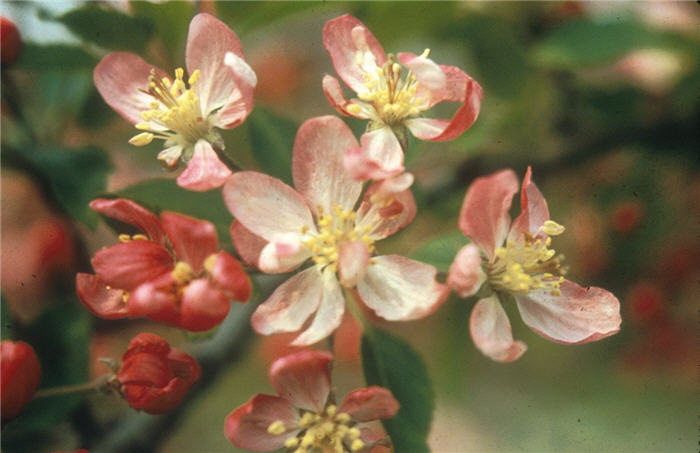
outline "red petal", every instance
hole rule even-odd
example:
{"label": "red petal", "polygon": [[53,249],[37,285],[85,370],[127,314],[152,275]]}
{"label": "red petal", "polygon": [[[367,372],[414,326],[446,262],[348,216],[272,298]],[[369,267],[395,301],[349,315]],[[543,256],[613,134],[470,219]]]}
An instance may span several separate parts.
{"label": "red petal", "polygon": [[1,366],[0,375],[0,390],[3,422],[9,421],[17,416],[25,405],[31,400],[39,385],[41,377],[41,367],[37,356],[32,347],[23,342],[4,341],[0,342],[0,362]]}
{"label": "red petal", "polygon": [[221,291],[210,284],[208,280],[204,279],[198,279],[190,282],[183,293],[181,305],[181,318],[178,325],[183,328],[192,331],[201,331],[208,330],[220,324],[226,317],[230,309],[230,302]]}
{"label": "red petal", "polygon": [[165,212],[161,214],[163,226],[178,259],[185,262],[191,266],[195,274],[200,274],[203,269],[204,260],[209,256],[217,252],[219,247],[216,230],[212,223],[179,214],[169,212]]}
{"label": "red petal", "polygon": [[521,194],[521,213],[515,220],[511,226],[510,239],[516,239],[526,232],[536,236],[539,234],[539,230],[543,225],[546,220],[549,220],[549,213],[546,201],[536,185],[531,180],[532,171],[529,165],[527,171],[522,183]]}
{"label": "red petal", "polygon": [[97,252],[91,261],[98,277],[111,287],[131,291],[142,283],[156,278],[171,271],[173,267],[173,260],[171,254],[163,245],[147,240],[133,240],[125,243],[120,243]]}
{"label": "red petal", "polygon": [[103,215],[134,226],[144,232],[149,239],[155,242],[163,243],[164,237],[164,232],[160,221],[157,216],[140,205],[128,199],[119,198],[117,199],[98,199],[94,200],[90,203],[90,207],[95,211]]}
{"label": "red petal", "polygon": [[87,308],[97,316],[107,319],[119,319],[127,316],[127,306],[123,299],[124,291],[117,289],[107,289],[105,282],[99,279],[96,275],[83,273],[76,274],[76,291],[80,299]]}
{"label": "red petal", "polygon": [[286,439],[295,435],[298,430],[292,429],[280,435],[275,435],[268,433],[267,429],[273,422],[282,421],[285,426],[297,427],[298,421],[298,415],[296,410],[288,400],[274,396],[258,394],[246,403],[233,411],[225,419],[225,435],[232,444],[240,448],[255,451],[272,451],[283,447]]}
{"label": "red petal", "polygon": [[216,256],[213,267],[211,270],[211,277],[218,289],[222,290],[227,298],[242,302],[247,301],[250,297],[252,289],[250,279],[239,262],[226,252],[219,252]]}
{"label": "red petal", "polygon": [[202,139],[195,144],[194,153],[185,170],[181,173],[177,179],[178,185],[186,189],[194,191],[206,191],[220,187],[226,182],[227,178],[231,175],[231,171],[219,160],[217,155],[208,141]]}
{"label": "red petal", "polygon": [[325,406],[330,390],[330,363],[333,358],[331,354],[325,351],[309,350],[304,350],[278,359],[270,367],[270,379],[275,389],[280,396],[292,402],[295,407],[319,413]]}
{"label": "red petal", "polygon": [[238,221],[234,220],[232,223],[230,230],[232,241],[240,257],[247,265],[257,267],[261,251],[264,248],[268,241],[254,234]]}
{"label": "red petal", "polygon": [[376,386],[355,390],[348,394],[343,400],[338,410],[339,413],[346,413],[351,416],[354,421],[362,423],[380,419],[384,419],[393,417],[399,409],[399,404],[388,389]]}

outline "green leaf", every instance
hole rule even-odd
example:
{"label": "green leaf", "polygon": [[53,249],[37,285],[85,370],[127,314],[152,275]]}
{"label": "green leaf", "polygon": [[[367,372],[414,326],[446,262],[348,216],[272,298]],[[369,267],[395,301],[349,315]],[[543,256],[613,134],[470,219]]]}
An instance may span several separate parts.
{"label": "green leaf", "polygon": [[629,20],[599,23],[588,19],[583,19],[565,23],[550,34],[535,49],[535,57],[542,65],[564,68],[607,63],[633,50],[642,48],[675,46],[681,44],[676,37],[649,29],[640,23]]}
{"label": "green leaf", "polygon": [[63,72],[91,70],[97,65],[97,59],[86,51],[78,47],[62,44],[53,44],[43,45],[27,42],[23,44],[21,56],[13,68],[14,69],[33,71],[50,71],[54,70]]}
{"label": "green leaf", "polygon": [[362,338],[362,358],[364,375],[368,384],[388,388],[400,404],[400,409],[395,416],[382,422],[393,443],[394,451],[405,453],[418,453],[429,452],[426,439],[429,433],[434,407],[434,394],[426,368],[418,354],[405,342],[379,329],[368,327]]}
{"label": "green leaf", "polygon": [[230,242],[228,230],[232,221],[232,217],[225,205],[219,189],[205,192],[194,192],[179,187],[173,179],[160,178],[142,182],[117,192],[113,195],[131,199],[156,212],[164,211],[172,211],[212,222],[216,228],[221,241]]}
{"label": "green leaf", "polygon": [[64,210],[69,214],[91,228],[96,227],[97,215],[88,206],[89,202],[105,189],[106,179],[112,167],[107,155],[104,151],[97,147],[89,146],[77,150],[55,147],[38,147],[9,154],[11,164],[14,161],[21,166],[28,166],[30,171],[37,174],[46,184],[51,193]]}
{"label": "green leaf", "polygon": [[189,26],[190,20],[194,11],[194,6],[192,2],[180,1],[171,1],[160,3],[154,3],[143,1],[130,1],[132,11],[135,17],[144,19],[153,24],[155,30],[155,34],[167,49],[171,62],[182,62],[184,58],[185,41]]}
{"label": "green leaf", "polygon": [[411,254],[411,258],[435,266],[440,272],[447,272],[456,255],[463,246],[470,242],[460,231],[456,231],[437,236],[432,238],[418,248]]}
{"label": "green leaf", "polygon": [[86,41],[107,49],[140,51],[145,48],[153,34],[153,26],[150,21],[142,18],[136,18],[114,10],[110,10],[92,5],[87,5],[81,8],[75,9],[53,19],[61,23],[78,36]]}
{"label": "green leaf", "polygon": [[292,120],[279,116],[264,108],[257,106],[246,122],[250,136],[253,156],[263,171],[288,183],[292,181],[291,175],[292,151],[296,132],[298,128],[298,124]]}

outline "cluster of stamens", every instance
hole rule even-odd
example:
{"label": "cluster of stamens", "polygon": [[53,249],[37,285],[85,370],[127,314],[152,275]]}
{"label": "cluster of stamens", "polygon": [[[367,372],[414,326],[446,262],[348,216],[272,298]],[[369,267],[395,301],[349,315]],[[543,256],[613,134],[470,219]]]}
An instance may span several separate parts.
{"label": "cluster of stamens", "polygon": [[305,412],[302,416],[297,426],[287,426],[281,421],[276,421],[270,424],[267,429],[268,433],[275,435],[281,435],[291,430],[301,429],[297,435],[286,440],[284,444],[288,452],[299,453],[313,453],[317,452],[332,453],[356,452],[364,448],[365,444],[360,438],[360,430],[354,426],[348,413],[338,413],[336,405],[328,405],[321,414]]}
{"label": "cluster of stamens", "polygon": [[[401,78],[402,67],[396,63],[393,56],[389,55],[387,60],[380,68],[375,65],[364,73],[366,91],[358,92],[358,98],[365,103],[354,103],[348,107],[348,111],[353,114],[364,113],[374,120],[392,126],[400,124],[407,118],[418,116],[420,112],[428,107],[427,99],[416,96],[419,84],[413,72],[409,71],[404,79]],[[366,52],[358,51],[355,58],[360,67],[366,57]],[[420,57],[426,58],[430,49],[426,49]]]}
{"label": "cluster of stamens", "polygon": [[374,239],[369,236],[370,226],[361,227],[356,225],[357,212],[350,210],[343,210],[342,206],[334,205],[331,213],[324,213],[322,207],[318,207],[318,215],[317,225],[319,230],[318,234],[310,234],[307,228],[302,228],[302,233],[309,236],[303,244],[308,247],[311,253],[313,261],[317,264],[327,265],[333,272],[337,271],[339,248],[345,241],[361,241],[365,243],[371,255],[375,250]]}
{"label": "cluster of stamens", "polygon": [[185,71],[179,67],[175,72],[175,78],[172,82],[168,77],[159,78],[153,68],[151,71],[147,90],[140,90],[154,98],[150,105],[151,109],[140,112],[143,122],[136,124],[137,129],[145,131],[133,137],[129,141],[132,145],[143,146],[148,144],[155,138],[169,140],[170,144],[193,145],[207,134],[209,128],[203,119],[196,88],[195,87],[199,76],[199,70],[195,70],[189,78],[187,85],[183,79]]}
{"label": "cluster of stamens", "polygon": [[[494,261],[488,265],[488,274],[490,283],[493,289],[506,292],[523,294],[536,289],[544,289],[554,296],[561,296],[560,286],[564,281],[565,270],[562,266],[563,255],[556,255],[555,250],[550,249],[551,237],[547,236],[546,239],[536,238],[527,232],[520,241],[508,240],[504,247],[500,247],[496,250]],[[551,221],[541,229],[549,234],[559,234],[563,231],[563,227]]]}

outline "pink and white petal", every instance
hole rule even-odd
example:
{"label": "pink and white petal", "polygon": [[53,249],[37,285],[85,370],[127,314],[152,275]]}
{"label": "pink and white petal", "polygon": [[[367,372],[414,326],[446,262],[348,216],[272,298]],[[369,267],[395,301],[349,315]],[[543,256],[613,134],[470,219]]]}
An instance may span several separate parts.
{"label": "pink and white petal", "polygon": [[467,244],[459,251],[450,267],[447,280],[448,287],[455,291],[460,297],[465,298],[474,295],[480,288],[487,277],[482,268],[482,260],[479,247],[473,244]]}
{"label": "pink and white petal", "polygon": [[438,103],[447,101],[450,102],[458,102],[462,103],[466,100],[467,87],[472,78],[459,68],[454,66],[439,65],[446,77],[446,82],[442,89],[436,90],[430,90],[426,87],[421,87],[419,84],[417,96],[428,98],[429,102],[428,107],[431,107]]}
{"label": "pink and white petal", "polygon": [[114,288],[130,291],[142,283],[159,277],[170,272],[173,268],[173,260],[171,254],[163,245],[147,240],[134,240],[124,243],[120,243],[96,252],[91,262],[96,273],[106,284]]}
{"label": "pink and white petal", "polygon": [[230,309],[230,303],[228,298],[219,289],[214,286],[205,278],[192,280],[187,286],[184,291],[180,308],[181,314],[179,325],[182,328],[192,331],[203,331],[208,330],[220,324],[227,315]]}
{"label": "pink and white petal", "polygon": [[266,273],[283,273],[291,271],[296,268],[310,257],[309,249],[302,242],[302,237],[296,233],[283,233],[277,235],[266,245],[262,249],[258,260],[257,267],[262,271]]}
{"label": "pink and white petal", "polygon": [[560,287],[561,296],[554,296],[543,290],[532,291],[526,295],[517,295],[516,299],[523,321],[538,334],[557,343],[570,344],[580,344],[599,340],[618,332],[621,322],[619,301],[613,294],[604,289],[596,287],[583,288],[575,283],[565,280]]}
{"label": "pink and white petal", "polygon": [[432,266],[397,255],[387,255],[373,257],[374,264],[370,265],[364,279],[358,283],[357,290],[364,303],[379,316],[390,321],[403,321],[421,318],[431,313],[446,299],[448,292],[446,285],[440,283],[435,280],[437,270]]}
{"label": "pink and white petal", "polygon": [[201,139],[195,145],[193,156],[188,163],[186,169],[181,173],[177,179],[178,185],[189,190],[198,191],[205,191],[221,187],[226,181],[231,174],[231,172],[219,159],[216,153],[208,141]]}
{"label": "pink and white petal", "polygon": [[298,132],[294,144],[292,166],[294,184],[297,190],[305,199],[317,216],[321,214],[318,210],[319,205],[325,213],[332,213],[333,206],[338,205],[345,210],[353,208],[362,191],[362,183],[354,180],[345,172],[343,161],[344,154],[348,149],[357,148],[358,143],[349,127],[340,119],[334,116],[323,116],[310,119],[303,123]]}
{"label": "pink and white petal", "polygon": [[418,83],[425,88],[432,90],[444,90],[447,82],[447,78],[442,68],[430,59],[410,53],[398,53],[397,57],[401,64],[413,72]]}
{"label": "pink and white petal", "polygon": [[277,392],[281,397],[290,401],[294,407],[319,413],[323,411],[329,395],[331,378],[330,363],[333,359],[332,353],[319,350],[303,350],[282,357],[276,360],[271,364],[269,372],[270,381]]}
{"label": "pink and white petal", "polygon": [[237,220],[251,232],[269,242],[279,234],[290,233],[301,234],[301,230],[305,227],[312,232],[316,232],[311,212],[301,195],[280,180],[264,174],[250,171],[236,172],[224,186],[223,193],[224,200],[229,210]]}
{"label": "pink and white petal", "polygon": [[99,279],[96,275],[83,273],[76,274],[76,291],[80,299],[87,308],[94,314],[99,317],[106,319],[117,319],[127,317],[127,307],[124,301],[124,291],[117,289],[108,289],[106,283]]}
{"label": "pink and white petal", "polygon": [[540,233],[539,231],[545,221],[549,220],[549,213],[547,204],[542,194],[531,179],[532,171],[529,165],[527,171],[522,183],[521,192],[521,213],[515,220],[511,226],[509,235],[509,239],[517,240],[526,232],[536,236]]}
{"label": "pink and white petal", "polygon": [[340,326],[344,312],[345,304],[343,293],[336,276],[334,272],[327,269],[323,272],[322,279],[322,295],[320,304],[314,316],[310,326],[290,343],[293,346],[307,346],[315,343],[327,337],[336,329]]}
{"label": "pink and white petal", "polygon": [[357,222],[359,227],[369,227],[369,234],[373,239],[378,240],[388,237],[409,224],[414,218],[417,210],[414,198],[409,188],[396,192],[392,191],[406,185],[396,180],[412,180],[412,175],[405,173],[398,177],[394,177],[374,182],[366,191],[359,209]]}
{"label": "pink and white petal", "polygon": [[268,241],[254,234],[238,221],[234,220],[232,223],[230,230],[232,241],[240,257],[247,265],[257,267],[260,255],[263,248],[267,245]]}
{"label": "pink and white petal", "polygon": [[230,129],[242,123],[252,110],[254,105],[254,90],[257,83],[257,76],[253,70],[244,59],[229,51],[226,55],[224,62],[230,70],[234,85],[223,107],[217,111],[214,125],[224,129]]}
{"label": "pink and white petal", "polygon": [[347,413],[351,417],[353,421],[361,423],[393,417],[399,411],[399,404],[388,389],[376,386],[372,386],[367,388],[357,389],[346,395],[338,409],[338,413]]}
{"label": "pink and white petal", "polygon": [[203,269],[204,260],[209,256],[217,252],[219,248],[217,234],[214,225],[210,222],[201,220],[175,213],[169,212],[163,212],[161,215],[162,224],[178,259],[185,262],[191,266],[195,274],[199,274]]}
{"label": "pink and white petal", "polygon": [[128,121],[135,124],[143,121],[141,115],[142,111],[151,109],[150,104],[154,99],[149,94],[139,91],[148,89],[150,72],[153,68],[159,77],[167,76],[162,70],[148,63],[137,55],[125,52],[113,52],[104,57],[96,67],[93,74],[95,86],[107,104]]}
{"label": "pink and white petal", "polygon": [[[295,407],[286,399],[271,395],[259,394],[230,413],[225,420],[225,436],[234,446],[253,451],[270,451],[282,448],[287,439],[294,436],[298,431],[298,413]],[[281,421],[287,429],[284,433],[279,435],[271,434],[267,431],[268,427],[276,421]]]}
{"label": "pink and white petal", "polygon": [[505,169],[487,176],[476,178],[467,191],[460,213],[459,226],[463,233],[476,244],[480,247],[491,261],[494,257],[495,251],[505,240],[508,230],[510,218],[508,213],[514,196],[518,189],[518,182],[515,173],[509,169]]}
{"label": "pink and white petal", "polygon": [[231,96],[236,88],[234,80],[231,74],[231,69],[224,64],[226,52],[231,52],[243,59],[242,46],[237,36],[228,26],[213,16],[205,13],[200,13],[194,17],[190,23],[186,51],[186,63],[188,72],[191,76],[195,70],[200,70],[200,76],[196,85],[202,113],[206,116],[215,109],[227,105]]}
{"label": "pink and white petal", "polygon": [[310,267],[287,280],[276,289],[269,298],[258,307],[251,318],[251,324],[256,332],[263,335],[269,335],[275,333],[291,332],[299,330],[307,319],[318,307],[321,302],[323,285],[321,275],[317,267]]}
{"label": "pink and white petal", "polygon": [[369,265],[370,257],[370,253],[366,243],[357,239],[356,241],[344,241],[339,248],[338,261],[338,277],[340,282],[344,287],[351,288],[355,286],[359,281],[363,279]]}
{"label": "pink and white petal", "polygon": [[450,122],[448,120],[444,120],[427,118],[413,118],[405,121],[404,123],[414,136],[422,140],[432,140],[436,137],[440,136],[448,126]]}
{"label": "pink and white petal", "polygon": [[323,44],[330,56],[334,67],[336,71],[347,85],[357,92],[365,90],[365,73],[383,65],[386,59],[383,49],[371,32],[357,19],[347,14],[326,22],[323,31]]}
{"label": "pink and white petal", "polygon": [[92,209],[100,214],[134,226],[143,231],[153,242],[163,243],[165,234],[160,221],[157,216],[140,205],[130,200],[122,198],[116,199],[95,199],[89,204]]}
{"label": "pink and white petal", "polygon": [[503,362],[510,362],[519,358],[528,349],[523,342],[513,340],[511,326],[507,315],[496,295],[490,297],[479,300],[473,309],[470,318],[470,332],[473,340],[478,349],[487,356],[496,361]]}
{"label": "pink and white petal", "polygon": [[176,168],[181,155],[182,155],[183,149],[182,145],[176,145],[165,149],[159,152],[157,156],[158,161],[164,166],[168,168],[172,169]]}
{"label": "pink and white petal", "polygon": [[209,272],[212,280],[218,289],[221,290],[226,298],[235,300],[241,302],[247,301],[250,297],[252,290],[251,282],[249,277],[238,260],[226,252],[221,251],[216,254],[211,268]]}
{"label": "pink and white petal", "polygon": [[399,141],[390,127],[386,126],[361,135],[361,148],[351,148],[346,151],[344,162],[346,170],[354,179],[361,180],[373,179],[378,180],[398,175],[404,171],[404,155]]}
{"label": "pink and white petal", "polygon": [[354,103],[346,100],[339,82],[335,77],[329,75],[325,75],[322,81],[322,85],[324,93],[330,105],[343,115],[356,117],[357,118],[366,119],[369,117],[362,112],[358,114],[351,113],[346,109],[350,105]]}

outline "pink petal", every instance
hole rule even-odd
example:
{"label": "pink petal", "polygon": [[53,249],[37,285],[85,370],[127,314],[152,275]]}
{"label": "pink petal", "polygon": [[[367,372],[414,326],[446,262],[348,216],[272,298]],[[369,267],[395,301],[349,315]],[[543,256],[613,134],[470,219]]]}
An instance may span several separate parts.
{"label": "pink petal", "polygon": [[219,159],[211,144],[207,141],[202,139],[195,144],[194,153],[185,170],[181,173],[177,179],[178,185],[189,190],[198,191],[205,191],[220,187],[225,183],[231,172]]}
{"label": "pink petal", "polygon": [[223,292],[226,298],[235,300],[241,302],[247,301],[250,297],[252,290],[250,279],[239,262],[226,252],[221,251],[217,253],[211,270],[210,271],[211,277],[217,288]]}
{"label": "pink petal", "polygon": [[[326,22],[323,31],[323,45],[329,53],[334,67],[336,71],[347,85],[357,92],[365,89],[365,82],[364,73],[373,67],[380,67],[386,62],[386,57],[381,46],[369,30],[358,20],[354,17],[347,14]],[[365,64],[356,60],[358,52],[368,59]]]}
{"label": "pink petal", "polygon": [[583,288],[575,283],[565,280],[560,287],[561,296],[557,297],[543,290],[532,291],[526,295],[516,296],[518,305],[523,321],[538,334],[555,342],[566,344],[580,344],[599,340],[618,332],[621,324],[619,300],[607,290],[596,287]]}
{"label": "pink petal", "polygon": [[470,318],[470,333],[475,344],[480,351],[495,361],[504,362],[510,362],[519,358],[527,348],[525,344],[519,341],[514,341],[509,320],[501,304],[496,296],[491,296],[477,302],[472,311]]}
{"label": "pink petal", "polygon": [[326,269],[321,277],[323,285],[320,305],[313,318],[311,325],[303,332],[291,342],[291,346],[307,346],[315,343],[329,336],[333,331],[339,327],[343,317],[345,303],[342,291],[334,272]]}
{"label": "pink petal", "polygon": [[504,242],[508,229],[510,218],[508,213],[511,205],[513,195],[518,191],[517,177],[512,170],[506,169],[484,177],[480,177],[474,180],[467,192],[460,212],[459,227],[466,236],[479,246],[489,259],[493,259],[496,248]]}
{"label": "pink petal", "polygon": [[158,161],[163,165],[169,169],[173,169],[177,168],[179,161],[183,151],[183,146],[178,144],[174,146],[169,147],[159,152],[157,156]]}
{"label": "pink petal", "polygon": [[119,319],[127,316],[127,308],[123,298],[124,291],[116,289],[107,289],[106,284],[95,275],[83,273],[76,274],[76,291],[80,299],[89,310],[99,317],[106,319]]}
{"label": "pink petal", "polygon": [[316,267],[310,267],[292,277],[278,287],[269,298],[258,307],[252,316],[251,323],[256,332],[265,335],[274,333],[291,332],[299,330],[307,319],[318,307],[321,301],[322,293],[322,282],[320,273]]}
{"label": "pink petal", "polygon": [[460,297],[465,298],[475,294],[480,288],[487,277],[482,268],[482,259],[480,254],[480,250],[475,244],[468,244],[459,251],[449,270],[447,282],[448,286],[453,290],[458,293]]}
{"label": "pink petal", "polygon": [[255,451],[270,451],[282,448],[286,439],[295,435],[297,430],[290,430],[280,435],[275,435],[268,433],[267,428],[276,421],[282,421],[285,426],[297,426],[299,418],[296,410],[288,400],[275,396],[258,394],[245,404],[232,411],[225,419],[225,435],[232,444],[240,448]]}
{"label": "pink petal", "polygon": [[338,276],[341,284],[348,288],[354,287],[359,281],[363,279],[369,265],[370,258],[370,254],[366,244],[362,241],[346,241],[342,243],[339,249],[338,266]]}
{"label": "pink petal", "polygon": [[345,396],[338,410],[339,413],[346,413],[350,415],[353,421],[362,423],[380,419],[384,419],[393,417],[399,409],[399,404],[388,389],[376,386],[354,390]]}
{"label": "pink petal", "polygon": [[414,218],[417,210],[413,196],[409,188],[413,178],[411,174],[405,173],[397,177],[390,178],[375,182],[366,191],[358,212],[358,225],[362,227],[369,227],[369,235],[376,240],[385,238],[408,225]]}
{"label": "pink petal", "polygon": [[329,75],[325,75],[322,81],[322,85],[324,93],[329,103],[340,113],[347,116],[351,116],[364,119],[369,118],[364,113],[357,114],[352,114],[346,108],[353,103],[347,100],[346,100],[339,82],[335,77]]}
{"label": "pink petal", "polygon": [[163,243],[164,239],[164,230],[158,217],[140,205],[128,199],[119,198],[117,199],[95,199],[89,204],[92,209],[100,214],[134,226],[143,231],[153,242]]}
{"label": "pink petal", "polygon": [[220,324],[227,315],[230,309],[230,303],[228,299],[220,290],[215,287],[205,278],[192,280],[186,287],[182,297],[181,308],[181,317],[179,326],[190,331],[203,331],[208,330]]}
{"label": "pink petal", "polygon": [[294,144],[292,165],[294,184],[298,191],[306,200],[309,206],[318,214],[317,207],[321,206],[325,213],[331,213],[333,206],[338,205],[345,210],[353,208],[362,191],[362,183],[351,179],[344,170],[343,161],[344,153],[349,149],[358,147],[358,143],[349,127],[339,118],[332,116],[324,116],[310,119],[303,123],[298,132]]}
{"label": "pink petal", "polygon": [[353,179],[360,180],[374,179],[379,180],[394,176],[404,171],[403,161],[404,155],[400,144],[394,133],[390,127],[383,127],[361,135],[361,148],[351,148],[347,150],[344,159],[344,167]]}
{"label": "pink petal", "polygon": [[534,237],[538,235],[540,227],[542,227],[545,221],[549,219],[549,213],[546,201],[536,185],[531,180],[532,168],[528,166],[527,171],[522,183],[521,194],[521,214],[516,218],[511,227],[509,238],[514,240],[520,237],[526,232],[531,233]]}
{"label": "pink petal", "polygon": [[246,87],[244,96],[241,87],[237,87],[230,67],[224,64],[226,52],[231,52],[243,59],[242,47],[239,40],[233,31],[221,21],[206,13],[202,13],[195,16],[190,23],[186,52],[187,71],[191,75],[195,70],[200,69],[200,77],[197,83],[199,99],[202,111],[205,116],[217,108],[226,108],[231,104],[238,102],[244,97],[252,95]]}
{"label": "pink petal", "polygon": [[431,313],[445,300],[448,294],[447,287],[435,280],[437,270],[432,266],[397,255],[387,255],[374,257],[365,277],[357,286],[358,292],[365,304],[373,310],[378,316],[391,321],[403,321],[421,318]]}
{"label": "pink petal", "polygon": [[238,221],[234,220],[232,223],[230,230],[232,241],[241,259],[249,266],[257,266],[260,254],[263,248],[268,242],[264,239],[254,234],[247,229]]}
{"label": "pink petal", "polygon": [[149,95],[141,91],[147,89],[151,69],[155,69],[158,76],[162,77],[167,76],[163,71],[149,64],[137,55],[125,52],[113,52],[104,57],[94,70],[93,77],[96,87],[107,104],[133,125],[142,121],[141,112],[151,109],[150,104],[154,99]]}
{"label": "pink petal", "polygon": [[224,186],[223,193],[224,200],[229,210],[239,222],[252,233],[268,241],[273,240],[277,235],[287,233],[296,233],[301,235],[302,228],[307,227],[312,233],[316,231],[311,212],[302,197],[290,187],[277,179],[261,173],[246,171],[235,173]]}
{"label": "pink petal", "polygon": [[323,411],[330,391],[330,362],[334,359],[329,352],[317,350],[303,350],[277,359],[272,363],[269,374],[272,385],[281,397],[290,401],[296,408],[303,409],[319,413]]}
{"label": "pink petal", "polygon": [[180,312],[179,301],[177,297],[171,290],[174,283],[171,275],[167,274],[154,281],[144,283],[131,292],[127,301],[129,317],[145,317],[152,320],[165,323],[172,325],[178,325],[180,318]]}
{"label": "pink petal", "polygon": [[171,254],[163,245],[147,240],[132,240],[132,241],[115,245],[98,251],[91,261],[97,275],[108,285],[114,288],[130,291],[142,283],[156,278],[171,271],[173,267],[173,260]]}
{"label": "pink petal", "polygon": [[183,261],[190,265],[195,274],[200,274],[203,269],[203,264],[205,259],[219,250],[216,230],[212,223],[179,214],[168,212],[162,212],[161,217],[162,223],[168,237],[178,260]]}
{"label": "pink petal", "polygon": [[410,53],[398,53],[397,57],[401,64],[414,73],[417,81],[422,86],[431,90],[444,90],[447,82],[447,78],[442,68],[430,59]]}
{"label": "pink petal", "polygon": [[292,271],[309,258],[309,249],[302,243],[301,236],[296,233],[283,233],[275,236],[261,251],[258,261],[257,266],[262,272],[269,273],[283,273]]}
{"label": "pink petal", "polygon": [[249,115],[253,108],[254,104],[254,89],[257,84],[257,76],[253,70],[244,59],[231,52],[227,52],[224,61],[225,65],[230,68],[232,78],[234,82],[234,88],[225,103],[224,107],[216,113],[217,117],[215,124],[218,127],[228,129],[238,126]]}

